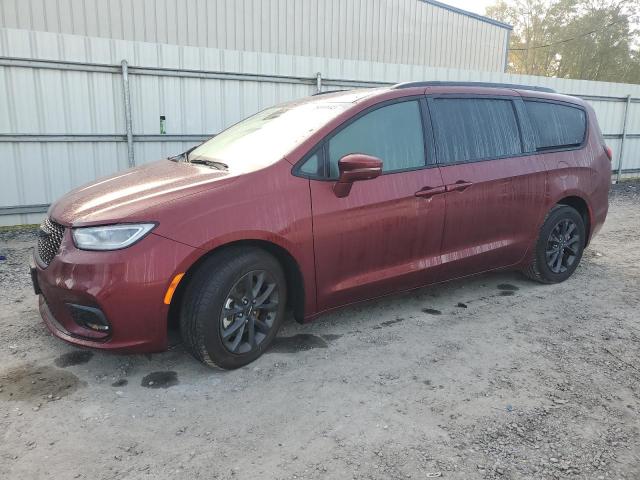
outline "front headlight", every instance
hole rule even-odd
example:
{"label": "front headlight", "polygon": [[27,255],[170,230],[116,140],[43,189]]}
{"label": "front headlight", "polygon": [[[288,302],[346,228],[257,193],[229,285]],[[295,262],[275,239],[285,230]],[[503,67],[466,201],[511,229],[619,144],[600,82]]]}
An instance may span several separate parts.
{"label": "front headlight", "polygon": [[146,223],[142,224],[121,224],[104,226],[73,228],[72,234],[75,245],[80,249],[87,250],[116,250],[128,247],[140,240],[150,232],[156,225],[152,223]]}

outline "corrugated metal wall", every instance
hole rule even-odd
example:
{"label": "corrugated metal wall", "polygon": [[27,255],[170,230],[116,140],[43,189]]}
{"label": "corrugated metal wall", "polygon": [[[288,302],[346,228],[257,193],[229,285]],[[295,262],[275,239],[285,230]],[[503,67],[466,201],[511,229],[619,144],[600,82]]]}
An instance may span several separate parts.
{"label": "corrugated metal wall", "polygon": [[1,0],[0,5],[0,27],[179,45],[321,57],[495,71],[504,71],[508,29],[422,0],[103,0]]}
{"label": "corrugated metal wall", "polygon": [[[624,169],[640,169],[640,85],[631,85],[521,76],[417,66],[175,46],[0,28],[0,160],[2,164],[0,189],[0,224],[37,223],[43,218],[41,213],[24,213],[31,205],[36,212],[73,187],[128,166],[125,121],[120,60],[129,60],[135,161],[142,163],[179,153],[203,138],[269,105],[308,95],[316,91],[316,73],[321,71],[324,88],[428,79],[519,83],[549,86],[561,92],[588,97],[596,110],[604,133],[616,137],[608,139],[616,154],[614,168],[618,163],[625,97],[631,95],[638,100],[630,104],[628,132],[632,134],[626,141]],[[159,135],[159,115],[166,115],[167,135]],[[57,60],[76,63],[61,64],[20,60],[16,58]],[[12,212],[6,207],[19,207]]]}

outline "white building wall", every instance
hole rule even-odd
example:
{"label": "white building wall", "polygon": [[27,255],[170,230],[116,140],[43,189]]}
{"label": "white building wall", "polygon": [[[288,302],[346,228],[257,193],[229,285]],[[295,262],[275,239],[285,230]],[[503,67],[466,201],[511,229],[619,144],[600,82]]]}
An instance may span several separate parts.
{"label": "white building wall", "polygon": [[434,2],[419,0],[0,0],[0,27],[177,45],[307,56],[470,69],[488,71],[504,71],[508,29],[498,23],[463,14]]}
{"label": "white building wall", "polygon": [[[43,208],[70,189],[94,179],[128,167],[125,119],[120,61],[125,58],[129,63],[135,162],[139,164],[177,154],[240,119],[268,106],[316,93],[316,73],[321,71],[325,89],[346,88],[355,83],[393,83],[416,80],[486,81],[548,86],[562,93],[587,96],[597,112],[603,132],[609,135],[621,135],[625,103],[622,99],[628,95],[636,99],[630,106],[628,132],[632,134],[626,141],[624,169],[640,169],[640,85],[631,85],[538,77],[408,65],[213,49],[209,48],[167,45],[0,28],[0,160],[3,166],[0,181],[0,225],[40,223]],[[45,69],[42,63],[25,64],[24,58],[61,61],[95,64],[85,68],[103,70],[98,72],[63,70],[54,64]],[[608,138],[615,153],[613,168],[618,166],[621,138]],[[159,115],[166,115],[167,135],[159,136]],[[48,138],[41,135],[66,135],[74,138]],[[136,67],[160,68],[160,70],[136,70]],[[27,211],[31,206],[36,213],[10,213]],[[76,135],[94,135],[87,139]]]}

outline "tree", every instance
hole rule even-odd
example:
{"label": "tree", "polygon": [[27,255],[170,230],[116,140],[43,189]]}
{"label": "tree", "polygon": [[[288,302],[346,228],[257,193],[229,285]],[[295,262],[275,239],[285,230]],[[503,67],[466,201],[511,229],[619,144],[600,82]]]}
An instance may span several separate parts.
{"label": "tree", "polygon": [[513,0],[509,1],[499,0],[495,5],[487,9],[487,15],[514,26],[510,41],[509,71],[516,73],[593,80],[640,83],[640,33],[637,28],[639,8],[637,0]]}

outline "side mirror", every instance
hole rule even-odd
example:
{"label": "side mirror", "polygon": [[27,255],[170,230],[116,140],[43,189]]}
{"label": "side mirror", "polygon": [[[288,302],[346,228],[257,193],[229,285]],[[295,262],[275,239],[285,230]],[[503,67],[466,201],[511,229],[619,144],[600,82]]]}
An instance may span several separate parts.
{"label": "side mirror", "polygon": [[347,196],[350,192],[353,182],[357,181],[373,179],[381,175],[383,162],[377,157],[355,153],[344,156],[338,161],[339,179],[334,185],[333,190],[336,196],[340,198]]}

